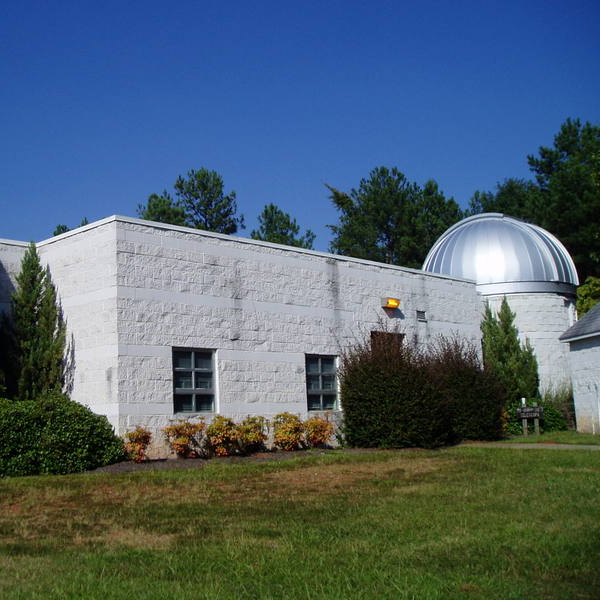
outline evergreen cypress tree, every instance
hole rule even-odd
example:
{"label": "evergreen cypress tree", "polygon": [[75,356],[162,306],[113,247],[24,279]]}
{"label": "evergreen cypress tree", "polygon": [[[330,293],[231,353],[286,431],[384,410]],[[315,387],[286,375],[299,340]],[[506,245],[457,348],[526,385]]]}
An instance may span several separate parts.
{"label": "evergreen cypress tree", "polygon": [[0,315],[0,396],[4,397],[13,398],[17,396],[17,387],[18,373],[16,343],[14,333],[14,328],[12,322],[6,313],[2,312]]}
{"label": "evergreen cypress tree", "polygon": [[61,308],[57,300],[56,291],[51,279],[49,268],[46,266],[45,277],[45,284],[41,301],[38,327],[42,361],[38,368],[37,381],[38,388],[42,391],[62,391],[65,378],[64,365],[66,338],[66,329]]}
{"label": "evergreen cypress tree", "polygon": [[64,383],[64,361],[66,331],[60,308],[57,302],[56,292],[48,269],[43,270],[34,244],[32,242],[26,252],[21,265],[21,270],[17,278],[17,288],[13,296],[13,330],[15,350],[14,361],[17,373],[16,395],[20,399],[34,399],[46,391],[61,391]]}
{"label": "evergreen cypress tree", "polygon": [[523,345],[519,342],[517,329],[514,325],[515,314],[511,310],[505,296],[497,317],[493,313],[488,303],[486,306],[484,316],[481,326],[483,337],[483,354],[485,366],[495,372],[501,380],[505,388],[510,405],[516,403],[523,397],[532,398],[538,396],[538,386],[539,382],[536,357],[528,339]]}

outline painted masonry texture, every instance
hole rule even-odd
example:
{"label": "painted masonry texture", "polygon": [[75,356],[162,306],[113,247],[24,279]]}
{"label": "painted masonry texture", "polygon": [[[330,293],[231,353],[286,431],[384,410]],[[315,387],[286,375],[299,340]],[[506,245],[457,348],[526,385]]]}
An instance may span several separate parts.
{"label": "painted masonry texture", "polygon": [[20,272],[21,263],[27,244],[23,242],[4,240],[0,240],[0,313],[9,310],[11,303],[11,295],[14,290],[14,282],[16,275]]}
{"label": "painted masonry texture", "polygon": [[[72,398],[107,416],[120,434],[138,424],[157,430],[174,418],[172,348],[212,349],[216,351],[216,412],[238,419],[251,414],[271,415],[284,411],[307,415],[305,354],[336,355],[371,331],[398,324],[403,332],[423,343],[439,334],[456,334],[478,344],[480,337],[479,327],[481,304],[473,283],[419,271],[172,226],[119,217],[112,217],[37,244],[42,261],[49,263],[62,303],[74,345],[75,371]],[[380,297],[388,295],[402,299],[402,311],[389,315],[380,307]],[[417,322],[416,311],[426,311],[427,322]]]}
{"label": "painted masonry texture", "polygon": [[363,334],[381,327],[380,319],[387,317],[379,305],[381,296],[388,294],[403,298],[405,318],[400,326],[412,335],[416,333],[416,309],[428,311],[430,321],[421,335],[457,332],[474,341],[478,338],[477,296],[472,284],[431,277],[411,271],[239,240],[229,237],[122,221],[117,228],[118,271],[119,375],[118,380],[120,404],[119,427],[121,431],[142,419],[147,426],[160,427],[173,413],[171,347],[217,349],[217,393],[216,412],[239,419],[249,414],[271,415],[284,411],[307,413],[305,362],[305,354],[339,355],[341,349],[355,342]]}
{"label": "painted masonry texture", "polygon": [[569,357],[571,369],[574,396],[576,400],[577,420],[577,427],[579,431],[596,434],[600,432],[600,335],[585,339],[569,342],[570,350]]}

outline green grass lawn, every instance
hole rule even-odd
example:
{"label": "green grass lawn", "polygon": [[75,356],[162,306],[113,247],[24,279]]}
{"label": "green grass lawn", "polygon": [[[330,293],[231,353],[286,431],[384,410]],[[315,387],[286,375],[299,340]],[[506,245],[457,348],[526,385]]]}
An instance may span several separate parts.
{"label": "green grass lawn", "polygon": [[585,450],[570,452],[461,447],[437,451],[385,451],[361,454],[333,453],[259,465],[210,463],[206,469],[113,475],[99,474],[0,480],[0,598],[9,599],[241,599],[523,599],[600,599],[600,454]]}
{"label": "green grass lawn", "polygon": [[554,432],[544,433],[539,436],[532,435],[522,436],[524,435],[512,437],[502,441],[516,443],[547,443],[551,442],[555,443],[581,445],[600,445],[600,435],[596,435],[581,433],[574,431],[558,431]]}

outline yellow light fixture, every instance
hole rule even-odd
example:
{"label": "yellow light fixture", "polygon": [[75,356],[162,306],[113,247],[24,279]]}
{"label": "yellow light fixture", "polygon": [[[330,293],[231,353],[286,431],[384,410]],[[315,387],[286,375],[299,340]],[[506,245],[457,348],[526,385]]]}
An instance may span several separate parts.
{"label": "yellow light fixture", "polygon": [[397,309],[399,308],[401,303],[400,299],[393,298],[389,297],[385,297],[381,299],[381,304],[383,308],[392,309]]}

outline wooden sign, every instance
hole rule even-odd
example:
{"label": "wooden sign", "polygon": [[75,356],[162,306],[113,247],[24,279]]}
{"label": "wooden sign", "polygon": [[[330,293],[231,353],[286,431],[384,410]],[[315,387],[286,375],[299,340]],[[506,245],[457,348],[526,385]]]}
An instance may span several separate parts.
{"label": "wooden sign", "polygon": [[532,407],[521,407],[517,408],[517,412],[518,418],[525,419],[543,419],[543,407],[534,406]]}

